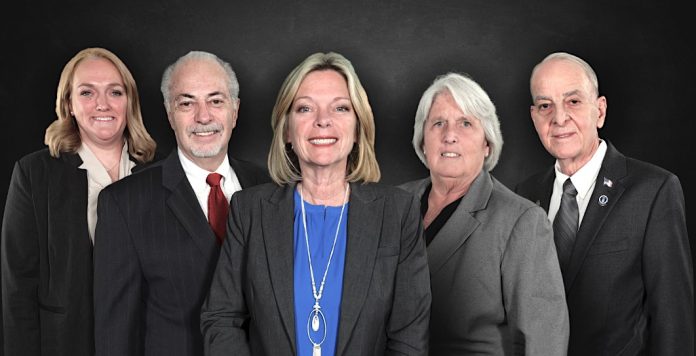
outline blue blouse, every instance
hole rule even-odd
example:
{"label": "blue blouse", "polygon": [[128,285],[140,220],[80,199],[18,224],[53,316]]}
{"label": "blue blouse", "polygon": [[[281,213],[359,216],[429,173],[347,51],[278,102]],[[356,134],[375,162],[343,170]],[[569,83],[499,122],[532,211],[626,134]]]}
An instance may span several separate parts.
{"label": "blue blouse", "polygon": [[[320,327],[317,333],[313,331],[311,321],[314,302],[303,222],[300,194],[296,190],[294,196],[294,295],[297,356],[312,356],[313,345],[308,336],[308,330],[315,344],[321,342],[326,327],[326,337],[321,346],[321,352],[322,356],[335,354],[339,320],[346,247],[348,204],[344,210],[339,233],[333,255],[326,278],[323,293],[319,303],[326,322],[320,317]],[[331,251],[341,210],[341,206],[336,207],[310,204],[304,201],[307,229],[316,289],[318,294]]]}

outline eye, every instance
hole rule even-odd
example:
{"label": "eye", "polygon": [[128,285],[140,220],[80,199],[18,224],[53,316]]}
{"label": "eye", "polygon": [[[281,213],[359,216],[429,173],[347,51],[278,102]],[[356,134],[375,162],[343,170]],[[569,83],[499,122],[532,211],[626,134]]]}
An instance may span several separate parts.
{"label": "eye", "polygon": [[175,104],[177,110],[185,112],[191,111],[194,107],[195,106],[195,102],[191,101],[179,101]]}
{"label": "eye", "polygon": [[83,90],[79,91],[79,96],[82,96],[87,97],[92,95],[92,91],[88,90]]}
{"label": "eye", "polygon": [[296,112],[301,113],[306,113],[311,111],[310,107],[306,105],[298,105],[295,110]]}
{"label": "eye", "polygon": [[111,96],[119,97],[124,95],[124,92],[122,90],[114,89],[116,90],[112,90],[110,94],[111,94]]}
{"label": "eye", "polygon": [[212,106],[215,107],[220,107],[224,105],[225,101],[222,99],[218,98],[214,98],[209,101]]}
{"label": "eye", "polygon": [[336,111],[341,112],[350,112],[351,110],[352,109],[348,106],[342,105],[336,108]]}
{"label": "eye", "polygon": [[444,122],[441,120],[435,120],[432,122],[432,126],[435,127],[440,127],[444,126]]}
{"label": "eye", "polygon": [[468,120],[462,120],[461,123],[462,126],[465,127],[471,127],[472,125],[472,123]]}

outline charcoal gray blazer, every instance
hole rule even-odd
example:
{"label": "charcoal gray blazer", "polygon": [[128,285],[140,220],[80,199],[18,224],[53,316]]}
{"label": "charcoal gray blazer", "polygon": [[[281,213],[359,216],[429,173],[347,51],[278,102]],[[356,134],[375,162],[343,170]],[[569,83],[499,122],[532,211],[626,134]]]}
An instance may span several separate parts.
{"label": "charcoal gray blazer", "polygon": [[[430,355],[436,356],[484,354],[489,355],[565,355],[569,331],[568,316],[560,268],[558,263],[551,227],[543,210],[511,191],[487,172],[481,171],[450,217],[427,247],[431,278],[433,301],[430,324]],[[431,182],[430,177],[400,185],[420,199]]]}
{"label": "charcoal gray blazer", "polygon": [[[409,194],[396,188],[379,184],[352,183],[348,211],[346,255],[336,355],[425,355],[427,351],[427,331],[431,301],[425,244],[422,238],[422,224],[417,201]],[[293,295],[294,184],[282,186],[267,184],[236,192],[232,198],[231,216],[228,220],[228,236],[223,246],[208,297],[203,307],[201,320],[206,346],[206,355],[265,356],[296,355],[296,337]]]}

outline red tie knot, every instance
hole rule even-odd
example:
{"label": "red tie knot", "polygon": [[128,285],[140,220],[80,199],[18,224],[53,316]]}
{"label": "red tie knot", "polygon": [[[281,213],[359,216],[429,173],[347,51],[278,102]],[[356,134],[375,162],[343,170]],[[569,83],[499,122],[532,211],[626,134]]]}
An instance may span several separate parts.
{"label": "red tie knot", "polygon": [[207,176],[206,181],[211,187],[218,186],[220,185],[220,182],[223,176],[221,174],[217,173],[211,173]]}

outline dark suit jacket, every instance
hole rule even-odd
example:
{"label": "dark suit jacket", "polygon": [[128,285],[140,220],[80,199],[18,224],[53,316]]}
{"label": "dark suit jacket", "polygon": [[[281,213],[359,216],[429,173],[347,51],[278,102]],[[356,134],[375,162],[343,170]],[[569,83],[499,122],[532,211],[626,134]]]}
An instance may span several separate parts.
{"label": "dark suit jacket", "polygon": [[[563,274],[569,311],[571,330],[568,355],[635,355],[643,353],[654,355],[694,355],[693,269],[685,220],[683,192],[677,177],[659,167],[624,156],[609,144],[588,206],[579,229],[568,267]],[[516,191],[548,210],[555,173],[551,168],[526,180],[517,187]],[[606,204],[599,203],[600,197],[606,198]]]}
{"label": "dark suit jacket", "polygon": [[[344,277],[336,355],[425,355],[427,351],[427,331],[431,299],[425,245],[422,236],[422,224],[416,199],[404,191],[377,184],[351,184]],[[283,186],[268,184],[237,192],[232,198],[232,214],[228,221],[228,238],[224,243],[209,295],[202,309],[201,323],[206,345],[206,355],[270,355],[296,355],[296,337],[294,307],[293,260],[294,184]],[[248,332],[241,326],[248,321]]]}
{"label": "dark suit jacket", "polygon": [[[203,355],[203,345],[199,325],[200,307],[206,294],[219,251],[219,246],[184,172],[175,149],[167,158],[134,175],[125,178],[104,189],[99,196],[98,210],[99,218],[96,231],[94,286],[96,355],[150,356]],[[243,188],[269,180],[264,171],[247,163],[229,158],[230,162]]]}
{"label": "dark suit jacket", "polygon": [[7,198],[2,228],[2,283],[4,350],[7,355],[92,356],[94,352],[92,294],[92,248],[87,225],[87,170],[77,168],[83,163],[78,154],[63,153],[59,158],[52,158],[46,148],[23,157],[15,165]]}
{"label": "dark suit jacket", "polygon": [[[565,355],[569,332],[568,315],[561,273],[558,263],[551,227],[542,209],[512,192],[487,172],[482,171],[445,224],[427,247],[433,299],[430,323],[430,355],[436,356],[481,354],[492,355]],[[420,199],[431,182],[430,177],[400,185]]]}

